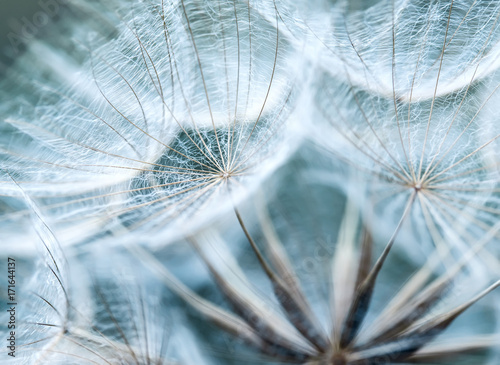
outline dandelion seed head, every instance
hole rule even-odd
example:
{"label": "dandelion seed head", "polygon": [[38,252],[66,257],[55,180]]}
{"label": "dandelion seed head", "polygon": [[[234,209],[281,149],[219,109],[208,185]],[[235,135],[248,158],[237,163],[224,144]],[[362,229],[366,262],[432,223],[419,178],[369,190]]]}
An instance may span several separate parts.
{"label": "dandelion seed head", "polygon": [[[492,1],[462,1],[387,0],[363,2],[315,1],[152,0],[108,5],[122,9],[112,15],[102,0],[70,5],[96,14],[91,17],[112,25],[110,35],[83,21],[82,27],[66,25],[78,39],[76,55],[69,55],[53,41],[35,41],[13,70],[33,77],[21,93],[37,93],[0,107],[0,156],[0,226],[17,242],[19,228],[29,224],[41,242],[42,253],[22,308],[29,322],[22,330],[22,359],[29,363],[166,364],[175,359],[188,364],[257,362],[341,365],[444,361],[480,350],[480,360],[488,358],[487,349],[498,345],[498,335],[493,335],[497,312],[485,297],[500,286],[498,261],[491,247],[500,237],[497,152],[499,136],[493,104],[497,100],[500,5]],[[174,254],[188,247],[207,272]],[[191,319],[177,318],[171,327],[169,320],[174,307]],[[56,238],[70,247],[68,265]],[[173,337],[174,354],[167,353],[167,342]],[[46,54],[48,59],[38,63],[35,54]],[[322,166],[312,173],[299,167]],[[178,299],[166,294],[164,284]],[[213,323],[201,325],[201,317]]]}

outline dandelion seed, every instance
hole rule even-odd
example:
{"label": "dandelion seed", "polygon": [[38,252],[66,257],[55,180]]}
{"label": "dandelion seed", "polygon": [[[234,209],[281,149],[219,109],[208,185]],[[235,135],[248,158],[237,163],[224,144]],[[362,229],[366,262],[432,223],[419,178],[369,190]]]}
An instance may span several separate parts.
{"label": "dandelion seed", "polygon": [[[133,364],[138,365],[170,363],[167,353],[167,343],[169,338],[166,311],[160,311],[159,295],[153,295],[155,289],[150,285],[147,296],[130,270],[118,274],[114,272],[115,265],[125,264],[126,258],[119,258],[120,252],[113,252],[114,262],[105,262],[105,268],[94,268],[92,275],[94,283],[87,289],[84,277],[90,273],[77,272],[74,260],[71,270],[58,242],[43,218],[37,206],[19,186],[32,215],[31,216],[42,247],[40,264],[28,286],[32,291],[22,290],[19,304],[24,317],[18,331],[18,352],[14,360],[32,364]],[[70,278],[70,274],[79,274],[78,286],[73,287]],[[71,287],[79,290],[70,291]],[[134,267],[128,263],[127,267]]]}
{"label": "dandelion seed", "polygon": [[[314,8],[302,9],[303,19],[317,44],[322,45],[335,52],[326,52],[319,63],[326,72],[352,86],[390,99],[395,94],[400,101],[431,99],[462,90],[474,80],[481,80],[495,73],[498,68],[499,7],[495,1],[456,0],[444,2],[402,0],[369,2],[363,9],[357,9],[346,1],[340,1],[329,7],[324,4],[325,11],[320,15]],[[434,88],[439,77],[439,88]]]}
{"label": "dandelion seed", "polygon": [[[499,22],[499,9],[491,2],[470,2],[452,1],[445,4],[406,2],[390,7],[392,14],[383,24],[386,28],[384,35],[360,49],[358,43],[367,35],[365,29],[360,28],[360,14],[354,29],[361,29],[347,45],[322,42],[326,53],[342,59],[345,79],[329,78],[324,72],[318,84],[317,103],[320,116],[316,119],[326,120],[333,128],[327,138],[322,125],[317,135],[325,147],[350,164],[374,177],[370,182],[370,193],[374,198],[379,213],[395,216],[397,208],[388,202],[409,201],[415,194],[417,203],[412,215],[418,234],[425,234],[446,253],[444,242],[453,242],[463,253],[469,242],[473,242],[488,231],[498,218],[498,161],[490,156],[498,147],[498,130],[486,136],[485,110],[495,96],[498,88],[495,74],[491,69],[491,52],[495,53]],[[357,54],[355,60],[363,71],[351,72],[352,59],[345,55],[346,49]],[[350,24],[346,18],[346,25],[340,33],[350,38]],[[382,53],[388,61],[383,60],[379,63],[374,57]],[[390,74],[385,76],[384,61],[390,66]],[[380,78],[391,80],[388,89]],[[363,78],[366,82],[363,86],[358,78]],[[457,57],[466,61],[457,63]],[[380,87],[389,91],[375,90]]]}
{"label": "dandelion seed", "polygon": [[[236,200],[246,195],[241,189],[252,190],[251,177],[259,180],[281,163],[297,143],[287,138],[294,134],[290,127],[292,112],[299,101],[297,84],[302,77],[298,52],[279,37],[280,20],[278,8],[273,7],[274,25],[255,12],[251,4],[229,1],[215,3],[191,1],[163,1],[137,4],[123,20],[118,39],[96,49],[83,43],[89,52],[91,77],[67,92],[41,86],[51,103],[38,107],[31,120],[11,117],[6,119],[7,124],[18,131],[0,150],[9,169],[29,193],[40,201],[49,216],[63,228],[75,230],[75,222],[82,224],[88,235],[125,226],[130,231],[159,231],[174,222],[190,225],[201,224],[203,215],[193,216],[209,208],[211,218],[216,217],[215,210],[225,211],[231,204],[227,198],[228,188],[243,192],[233,195]],[[4,178],[2,195],[16,196],[16,189]],[[14,219],[19,215],[11,214],[2,219]],[[83,98],[80,87],[86,89]]]}

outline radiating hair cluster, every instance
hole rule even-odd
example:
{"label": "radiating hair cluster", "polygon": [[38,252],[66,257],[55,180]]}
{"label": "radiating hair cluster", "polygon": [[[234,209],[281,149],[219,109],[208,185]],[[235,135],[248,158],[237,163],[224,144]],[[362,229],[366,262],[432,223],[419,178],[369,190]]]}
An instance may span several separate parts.
{"label": "radiating hair cluster", "polygon": [[500,284],[499,123],[496,109],[499,99],[500,4],[492,0],[382,0],[376,1],[184,0],[92,1],[83,4],[73,0],[57,3],[58,16],[13,59],[0,83],[0,236],[3,263],[12,258],[19,262],[16,333],[1,324],[2,334],[15,337],[15,351],[0,354],[5,364],[295,364],[318,365],[432,364],[494,364],[500,360],[497,288]]}

